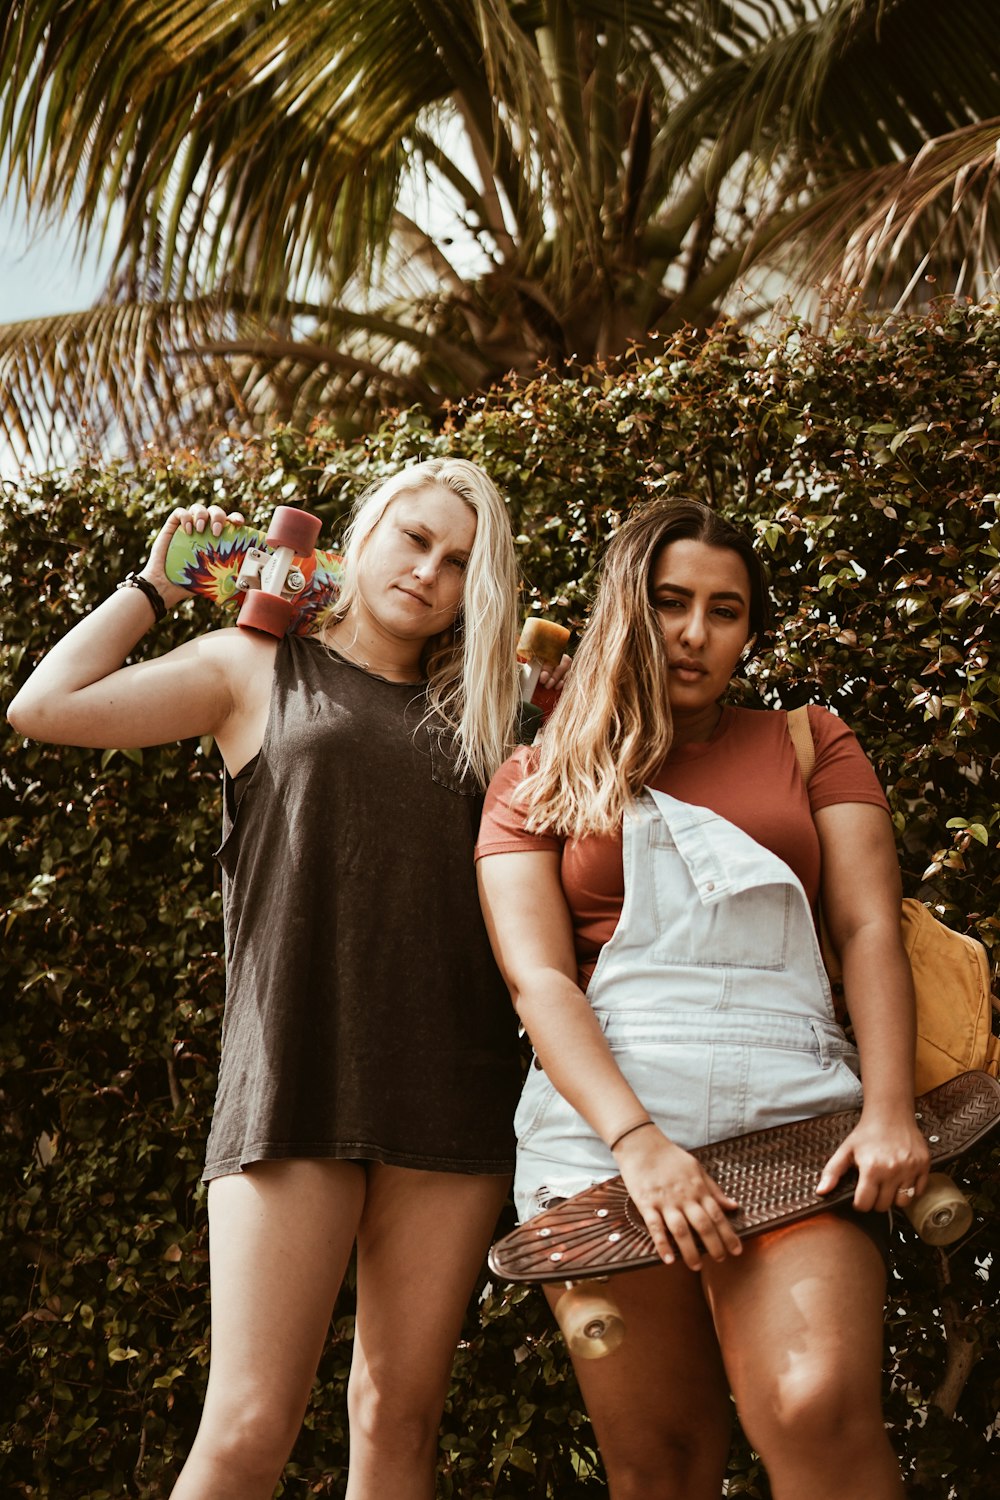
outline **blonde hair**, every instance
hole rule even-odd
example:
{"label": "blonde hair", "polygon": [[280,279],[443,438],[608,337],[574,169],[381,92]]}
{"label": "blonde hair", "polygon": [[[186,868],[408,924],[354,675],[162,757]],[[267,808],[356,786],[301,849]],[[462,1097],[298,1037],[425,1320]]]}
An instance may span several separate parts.
{"label": "blonde hair", "polygon": [[427,679],[428,716],[438,716],[456,733],[458,770],[471,772],[483,787],[513,746],[520,699],[516,652],[519,579],[511,529],[503,498],[485,472],[472,462],[457,457],[417,462],[364,492],[356,504],[343,541],[344,582],[330,623],[343,619],[358,595],[357,574],[359,557],[393,501],[435,485],[451,491],[475,512],[476,532],[464,575],[462,599],[453,625],[427,641],[420,660]]}
{"label": "blonde hair", "polygon": [[648,593],[652,570],[661,549],[676,539],[692,539],[736,551],[747,565],[750,582],[750,630],[759,642],[769,626],[770,610],[765,573],[749,538],[699,501],[670,499],[655,502],[632,514],[607,545],[596,602],[574,660],[570,681],[542,736],[538,767],[522,781],[517,797],[530,830],[551,829],[571,838],[615,832],[631,802],[668,753],[672,739],[672,724],[667,690],[667,651]]}

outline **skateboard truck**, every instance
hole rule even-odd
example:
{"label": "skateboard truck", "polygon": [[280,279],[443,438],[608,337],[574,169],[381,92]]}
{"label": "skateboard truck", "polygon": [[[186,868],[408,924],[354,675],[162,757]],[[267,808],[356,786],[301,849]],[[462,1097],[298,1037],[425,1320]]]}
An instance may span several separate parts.
{"label": "skateboard truck", "polygon": [[306,575],[296,564],[296,559],[312,556],[322,523],[319,517],[294,507],[278,506],[273,513],[266,538],[267,551],[254,547],[248,550],[236,581],[236,588],[242,598],[237,624],[246,628],[256,629],[281,638],[288,630],[294,610],[294,599],[306,586]]}
{"label": "skateboard truck", "polygon": [[274,578],[274,565],[276,554],[252,546],[246,553],[237,576],[234,587],[240,594],[257,588],[284,595],[297,595],[305,588],[307,580],[301,569],[293,564],[289,569],[282,583]]}

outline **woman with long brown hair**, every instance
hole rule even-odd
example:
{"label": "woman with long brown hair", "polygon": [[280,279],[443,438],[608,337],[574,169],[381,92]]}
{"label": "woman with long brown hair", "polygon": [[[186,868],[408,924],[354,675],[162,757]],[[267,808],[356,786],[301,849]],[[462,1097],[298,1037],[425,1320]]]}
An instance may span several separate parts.
{"label": "woman with long brown hair", "polygon": [[[766,1463],[776,1500],[887,1500],[902,1494],[899,1470],[882,1424],[880,1385],[888,1210],[923,1189],[929,1158],[913,1112],[914,1017],[911,980],[899,933],[899,876],[886,800],[855,738],[833,714],[809,709],[818,759],[806,788],[782,712],[735,708],[724,701],[738,662],[768,628],[767,580],[749,538],[699,502],[665,500],[627,519],[608,546],[594,610],[561,702],[535,750],[515,752],[491,783],[478,844],[480,890],[497,958],[535,1052],[517,1114],[515,1197],[521,1218],[620,1171],[665,1264],[612,1279],[628,1335],[606,1359],[578,1361],[577,1374],[597,1435],[613,1500],[719,1500],[729,1448],[732,1395],[747,1437]],[[825,1168],[818,1190],[827,1191],[850,1166],[860,1174],[852,1206],[741,1244],[726,1218],[733,1205],[689,1151],[716,1139],[863,1103],[860,1123]],[[818,948],[814,916],[820,898],[842,965],[856,1048],[838,1022]]]}

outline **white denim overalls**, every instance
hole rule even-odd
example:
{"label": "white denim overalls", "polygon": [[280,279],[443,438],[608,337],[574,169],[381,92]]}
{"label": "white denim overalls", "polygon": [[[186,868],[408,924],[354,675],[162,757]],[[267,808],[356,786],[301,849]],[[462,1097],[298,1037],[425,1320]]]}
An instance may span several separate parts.
{"label": "white denim overalls", "polygon": [[[710,811],[647,788],[623,822],[624,904],[617,928],[601,951],[587,994],[619,1067],[656,1123],[678,1144],[688,1149],[747,1131],[861,1105],[857,1053],[837,1023],[806,892],[788,865],[730,822]],[[520,1220],[529,1218],[551,1202],[619,1172],[608,1147],[555,1089],[536,1061],[529,1072],[514,1120],[518,1144],[514,1197]]]}

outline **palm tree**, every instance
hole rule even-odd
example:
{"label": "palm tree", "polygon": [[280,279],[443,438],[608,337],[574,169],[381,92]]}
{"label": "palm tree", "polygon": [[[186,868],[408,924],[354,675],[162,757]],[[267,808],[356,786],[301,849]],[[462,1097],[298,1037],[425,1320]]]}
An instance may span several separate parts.
{"label": "palm tree", "polygon": [[8,0],[0,41],[0,140],[16,187],[37,214],[75,213],[80,240],[114,232],[115,271],[101,304],[84,312],[0,327],[0,433],[38,456],[75,415],[103,442],[138,444],[323,413],[351,425],[380,407],[419,403],[431,410],[541,361],[611,359],[657,333],[766,310],[775,272],[801,288],[822,280],[827,298],[910,296],[934,286],[983,294],[1000,239],[993,191],[1000,133],[1000,42],[991,0],[807,0],[261,0]]}

